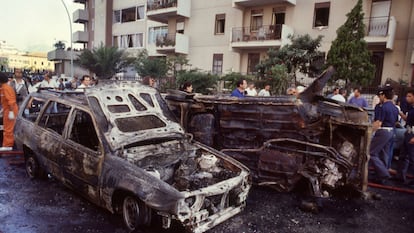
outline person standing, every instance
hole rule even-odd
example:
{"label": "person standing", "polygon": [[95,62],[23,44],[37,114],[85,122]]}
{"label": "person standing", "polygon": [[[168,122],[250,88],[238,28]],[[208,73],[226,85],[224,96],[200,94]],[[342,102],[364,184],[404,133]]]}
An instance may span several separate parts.
{"label": "person standing", "polygon": [[270,96],[270,85],[268,84],[266,84],[264,89],[260,90],[259,94],[257,95],[260,96]]}
{"label": "person standing", "polygon": [[48,72],[44,74],[44,80],[41,82],[40,87],[43,88],[48,88],[57,89],[58,87],[58,85],[56,81],[52,78],[52,74],[49,72]]}
{"label": "person standing", "polygon": [[247,88],[246,91],[248,96],[257,96],[258,94],[256,90],[255,85],[254,83],[250,83]]}
{"label": "person standing", "polygon": [[388,159],[391,143],[393,136],[394,132],[395,124],[398,120],[398,115],[399,113],[392,100],[393,98],[393,94],[392,87],[386,86],[387,87],[380,88],[377,94],[381,102],[375,106],[375,113],[374,120],[372,128],[374,132],[373,138],[371,139],[370,150],[370,159],[375,170],[376,174],[376,178],[375,182],[381,184],[386,184],[390,176],[387,166],[388,166]]}
{"label": "person standing", "polygon": [[13,133],[15,124],[15,120],[18,110],[16,99],[16,94],[14,90],[11,86],[7,84],[8,78],[6,74],[0,71],[0,86],[1,84],[0,93],[1,103],[3,110],[3,138],[2,147],[0,147],[0,151],[8,151],[13,149],[14,143],[14,135]]}
{"label": "person standing", "polygon": [[234,97],[244,98],[245,96],[245,89],[247,88],[247,84],[246,80],[242,79],[238,81],[237,80],[236,87],[233,91],[232,90],[231,96]]}
{"label": "person standing", "polygon": [[90,87],[91,79],[89,75],[83,75],[81,79],[81,84],[76,88],[81,89],[82,89]]}
{"label": "person standing", "polygon": [[338,90],[340,91],[339,92],[331,97],[331,99],[335,100],[339,102],[345,103],[346,101],[346,97],[345,99],[346,94],[346,90],[342,88]]}
{"label": "person standing", "polygon": [[368,107],[368,104],[365,98],[361,96],[360,89],[361,88],[354,88],[353,95],[349,100],[348,103],[351,104],[356,105],[360,107]]}
{"label": "person standing", "polygon": [[184,82],[182,86],[181,91],[183,91],[187,93],[192,93],[193,90],[192,83],[187,81],[188,82]]}
{"label": "person standing", "polygon": [[400,111],[400,115],[406,122],[406,131],[404,135],[404,139],[403,144],[401,147],[400,156],[400,161],[397,173],[397,179],[405,183],[407,182],[406,177],[410,167],[412,170],[410,171],[414,173],[414,89],[412,89],[407,91],[406,98],[406,102],[408,106],[406,110],[407,110],[407,115],[402,111]]}
{"label": "person standing", "polygon": [[14,79],[10,82],[10,86],[15,90],[16,96],[16,100],[19,107],[21,104],[28,94],[28,86],[26,82],[23,78],[23,74],[21,69],[16,68],[14,72]]}

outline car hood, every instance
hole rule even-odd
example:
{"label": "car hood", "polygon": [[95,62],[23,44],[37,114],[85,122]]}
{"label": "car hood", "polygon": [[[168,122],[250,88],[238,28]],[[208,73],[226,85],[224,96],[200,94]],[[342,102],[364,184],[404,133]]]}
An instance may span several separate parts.
{"label": "car hood", "polygon": [[131,81],[125,82],[101,82],[98,86],[84,90],[90,106],[96,117],[98,125],[110,146],[115,150],[132,144],[165,138],[180,137],[184,135],[184,131],[180,125],[175,120],[175,119],[162,99],[156,89],[141,85],[140,83]]}

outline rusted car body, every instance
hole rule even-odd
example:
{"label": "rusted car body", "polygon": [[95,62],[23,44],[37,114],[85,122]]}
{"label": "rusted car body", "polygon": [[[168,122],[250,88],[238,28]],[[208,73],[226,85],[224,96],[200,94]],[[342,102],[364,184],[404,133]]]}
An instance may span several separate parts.
{"label": "rusted car body", "polygon": [[17,147],[24,151],[27,173],[33,178],[48,173],[92,202],[113,212],[122,214],[126,227],[131,231],[142,225],[150,225],[153,214],[161,215],[163,227],[168,228],[173,220],[180,222],[191,232],[204,232],[240,212],[243,208],[251,185],[247,167],[221,152],[194,141],[174,119],[165,102],[155,89],[133,82],[101,82],[97,87],[86,89],[82,92],[42,91],[30,94],[23,104],[28,107],[19,111],[15,129]]}
{"label": "rusted car body", "polygon": [[298,187],[309,186],[308,193],[317,197],[326,197],[331,195],[337,190],[348,187],[361,192],[365,191],[367,186],[367,174],[368,152],[371,131],[367,112],[363,109],[324,98],[318,95],[334,71],[331,67],[326,71],[298,97],[290,96],[237,98],[228,96],[218,96],[188,95],[179,91],[172,91],[165,97],[170,108],[176,115],[186,130],[194,135],[195,139],[222,151],[245,164],[250,168],[254,181],[259,184],[268,185],[280,191],[290,191]]}

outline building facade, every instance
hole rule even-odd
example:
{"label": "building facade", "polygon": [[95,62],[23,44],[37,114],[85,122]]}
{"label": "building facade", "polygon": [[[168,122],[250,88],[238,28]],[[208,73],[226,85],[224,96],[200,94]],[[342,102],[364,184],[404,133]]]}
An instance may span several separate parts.
{"label": "building facade", "polygon": [[46,53],[36,52],[22,52],[17,49],[13,46],[9,44],[4,41],[0,41],[0,70],[2,71],[13,72],[15,68],[25,69],[25,70],[33,72],[42,72],[48,70],[54,70],[54,62],[48,60]]}
{"label": "building facade", "polygon": [[[269,48],[278,48],[290,42],[287,35],[300,35],[309,34],[313,39],[322,34],[323,38],[320,50],[327,54],[333,41],[336,37],[336,31],[346,20],[346,15],[355,5],[358,0],[213,0],[109,0],[105,1],[91,0],[73,0],[83,5],[73,15],[74,22],[84,24],[84,31],[75,32],[73,36],[76,43],[83,43],[85,48],[92,48],[100,45],[115,46],[125,49],[133,55],[145,48],[151,56],[170,56],[179,54],[187,56],[192,67],[218,74],[231,72],[254,73],[256,64],[265,58]],[[377,69],[373,85],[382,84],[386,79],[403,80],[409,83],[414,83],[414,16],[414,0],[363,0],[364,21],[367,27],[365,39],[372,54],[372,62],[376,64]]]}

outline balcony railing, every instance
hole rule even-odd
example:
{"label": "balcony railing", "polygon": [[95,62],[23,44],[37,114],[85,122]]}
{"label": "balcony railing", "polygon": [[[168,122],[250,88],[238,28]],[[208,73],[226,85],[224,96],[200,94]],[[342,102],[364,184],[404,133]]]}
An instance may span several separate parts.
{"label": "balcony railing", "polygon": [[177,0],[157,0],[159,1],[155,0],[157,1],[148,1],[147,3],[147,7],[148,11],[153,10],[168,8],[172,7],[176,7],[177,5]]}
{"label": "balcony railing", "polygon": [[277,24],[275,25],[264,25],[260,27],[241,27],[233,28],[232,31],[232,42],[240,42],[267,40],[277,40],[281,39],[282,33],[282,24]]}
{"label": "balcony railing", "polygon": [[176,42],[176,33],[171,33],[173,34],[167,34],[158,36],[156,39],[156,46],[158,47],[162,47],[175,46]]}
{"label": "balcony railing", "polygon": [[384,37],[388,35],[389,23],[390,17],[373,17],[369,18],[365,18],[364,21],[366,28],[366,36],[373,36]]}
{"label": "balcony railing", "polygon": [[166,34],[158,36],[156,40],[156,49],[158,53],[173,53],[188,54],[189,52],[189,37],[186,35],[179,33],[174,33],[170,34]]}

